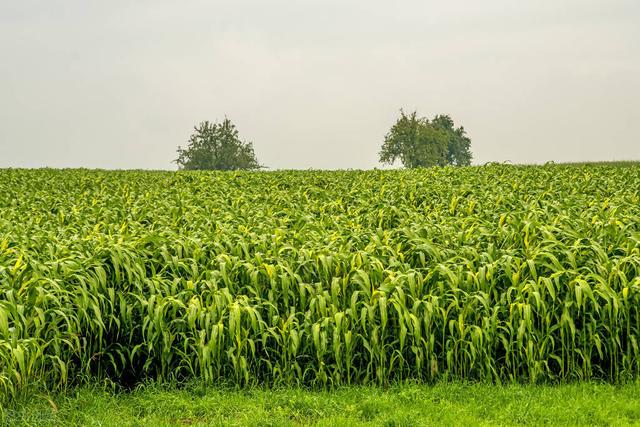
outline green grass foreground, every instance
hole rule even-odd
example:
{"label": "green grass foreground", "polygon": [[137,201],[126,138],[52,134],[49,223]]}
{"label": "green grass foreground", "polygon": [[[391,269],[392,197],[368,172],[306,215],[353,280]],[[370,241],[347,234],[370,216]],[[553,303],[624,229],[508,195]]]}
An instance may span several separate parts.
{"label": "green grass foreground", "polygon": [[264,389],[233,390],[218,388],[191,387],[182,389],[154,386],[141,387],[130,393],[113,393],[101,388],[81,387],[58,395],[35,394],[28,398],[15,401],[3,409],[2,420],[3,425],[101,425],[105,426],[172,425],[327,425],[379,425],[398,426],[441,425],[640,425],[640,384],[617,385],[585,383],[553,386],[513,385],[508,386],[444,384],[432,386],[404,385],[384,389],[372,387],[351,387],[328,391],[313,391],[297,389],[268,390]]}

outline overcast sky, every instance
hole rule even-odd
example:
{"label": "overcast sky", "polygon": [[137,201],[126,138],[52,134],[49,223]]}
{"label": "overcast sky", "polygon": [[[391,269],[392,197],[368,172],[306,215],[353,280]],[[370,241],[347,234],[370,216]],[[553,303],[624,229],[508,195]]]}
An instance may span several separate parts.
{"label": "overcast sky", "polygon": [[71,167],[173,169],[176,146],[185,144],[195,123],[229,117],[237,126],[243,139],[252,141],[260,161],[273,169],[375,168],[382,139],[402,108],[428,116],[448,112],[471,136],[475,164],[508,160],[517,163],[596,160],[640,159],[640,0],[531,0],[437,1],[259,0],[249,1],[117,0],[0,0],[0,167]]}

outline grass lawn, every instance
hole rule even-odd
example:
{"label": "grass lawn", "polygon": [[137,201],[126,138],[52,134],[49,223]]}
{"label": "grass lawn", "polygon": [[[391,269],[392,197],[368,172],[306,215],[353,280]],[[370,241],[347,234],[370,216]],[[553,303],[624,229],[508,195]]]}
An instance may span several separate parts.
{"label": "grass lawn", "polygon": [[325,425],[378,425],[399,426],[428,425],[640,425],[640,383],[617,386],[590,383],[552,386],[499,386],[475,384],[440,384],[433,386],[403,385],[386,389],[367,387],[342,388],[330,392],[295,389],[268,390],[262,389],[237,390],[194,386],[180,389],[156,386],[142,387],[130,393],[115,393],[99,388],[80,388],[56,395],[38,394],[12,402],[2,410],[2,423],[6,425],[101,425],[105,426],[172,425]]}

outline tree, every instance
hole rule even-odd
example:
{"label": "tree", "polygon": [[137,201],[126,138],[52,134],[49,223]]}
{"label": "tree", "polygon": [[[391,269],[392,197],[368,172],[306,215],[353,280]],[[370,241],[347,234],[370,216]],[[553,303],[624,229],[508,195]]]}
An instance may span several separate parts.
{"label": "tree", "polygon": [[408,115],[401,110],[401,116],[391,128],[385,139],[379,154],[381,163],[392,164],[398,159],[407,168],[451,165],[462,166],[471,164],[472,156],[470,149],[471,140],[467,136],[463,127],[455,128],[453,120],[447,115],[438,115],[432,120],[418,117],[416,111]]}
{"label": "tree", "polygon": [[470,150],[471,140],[466,135],[464,128],[462,127],[455,128],[454,123],[450,116],[446,115],[437,115],[431,122],[431,124],[445,131],[449,136],[449,140],[447,154],[447,163],[452,165],[461,166],[466,166],[470,165],[472,158],[472,154]]}
{"label": "tree", "polygon": [[194,131],[186,148],[178,147],[177,151],[178,157],[175,161],[181,170],[238,170],[242,169],[253,170],[262,168],[256,158],[252,144],[240,140],[235,125],[226,117],[222,123],[212,123],[205,121],[194,127]]}

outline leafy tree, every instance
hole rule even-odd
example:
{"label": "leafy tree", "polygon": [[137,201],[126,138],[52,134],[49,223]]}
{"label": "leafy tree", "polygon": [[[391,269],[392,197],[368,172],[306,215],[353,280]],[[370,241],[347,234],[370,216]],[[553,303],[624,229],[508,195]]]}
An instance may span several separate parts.
{"label": "leafy tree", "polygon": [[437,115],[431,122],[432,125],[441,129],[447,132],[449,139],[447,154],[447,164],[459,166],[466,166],[470,165],[472,158],[472,154],[470,150],[471,140],[467,136],[465,131],[462,126],[455,128],[454,123],[450,116],[446,115]]}
{"label": "leafy tree", "polygon": [[467,137],[463,127],[455,128],[453,121],[448,115],[438,115],[432,120],[418,117],[416,111],[408,115],[401,110],[401,116],[392,127],[386,137],[379,154],[381,163],[391,164],[399,159],[406,168],[452,165],[461,166],[470,165],[472,157],[470,149],[471,140]]}
{"label": "leafy tree", "polygon": [[205,121],[194,127],[194,131],[186,148],[178,147],[177,151],[178,157],[175,161],[181,170],[238,170],[242,169],[253,170],[262,168],[256,158],[252,144],[240,140],[235,125],[226,117],[222,123],[212,123]]}

